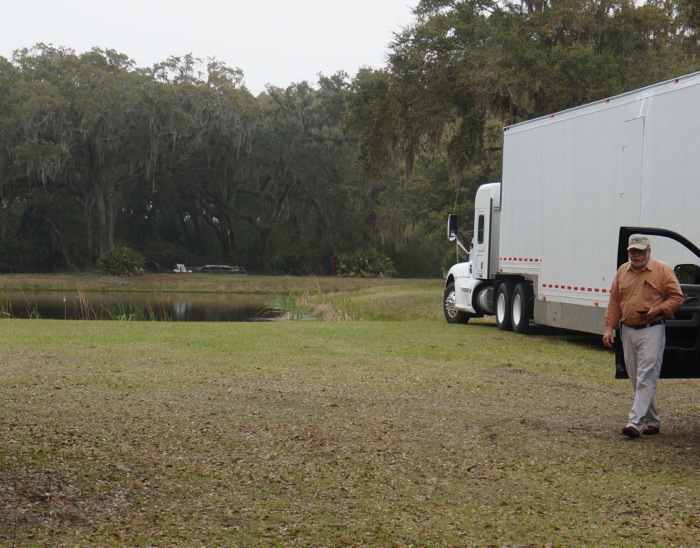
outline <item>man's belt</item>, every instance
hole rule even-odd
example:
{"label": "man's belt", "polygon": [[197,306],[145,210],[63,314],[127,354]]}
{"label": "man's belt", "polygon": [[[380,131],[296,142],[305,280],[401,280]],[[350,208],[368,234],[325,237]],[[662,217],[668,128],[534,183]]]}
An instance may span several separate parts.
{"label": "man's belt", "polygon": [[648,324],[639,325],[635,325],[623,324],[627,327],[637,330],[643,329],[649,327],[660,325],[664,323],[664,321],[663,320],[659,320]]}

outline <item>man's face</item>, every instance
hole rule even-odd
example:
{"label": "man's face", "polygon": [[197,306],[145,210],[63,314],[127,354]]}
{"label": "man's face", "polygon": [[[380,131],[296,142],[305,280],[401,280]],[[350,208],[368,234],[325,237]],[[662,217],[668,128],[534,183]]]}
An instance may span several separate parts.
{"label": "man's face", "polygon": [[637,269],[641,269],[645,268],[649,260],[650,256],[650,249],[648,246],[645,250],[641,250],[633,248],[628,250],[628,254],[630,262],[633,268]]}

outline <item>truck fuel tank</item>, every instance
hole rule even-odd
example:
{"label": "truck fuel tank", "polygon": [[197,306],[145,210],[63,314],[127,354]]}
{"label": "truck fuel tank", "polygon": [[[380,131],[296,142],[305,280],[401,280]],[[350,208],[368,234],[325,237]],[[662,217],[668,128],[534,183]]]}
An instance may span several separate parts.
{"label": "truck fuel tank", "polygon": [[493,285],[489,285],[479,291],[475,297],[475,308],[489,314],[495,314],[494,293],[494,289]]}

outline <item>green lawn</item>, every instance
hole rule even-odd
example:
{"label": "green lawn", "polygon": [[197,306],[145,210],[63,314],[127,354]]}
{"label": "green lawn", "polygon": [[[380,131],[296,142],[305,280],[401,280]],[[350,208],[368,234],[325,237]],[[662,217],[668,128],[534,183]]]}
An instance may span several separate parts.
{"label": "green lawn", "polygon": [[[375,316],[378,320],[213,323],[4,320],[0,322],[0,403],[0,544],[23,546],[226,545],[380,545],[577,546],[624,545],[695,546],[700,536],[700,381],[662,380],[657,401],[663,420],[661,435],[631,441],[620,435],[632,397],[628,382],[614,379],[613,357],[596,338],[564,334],[528,337],[498,331],[490,322],[451,327],[440,319],[441,281],[394,282],[359,285],[295,289],[304,300],[322,302],[344,318]],[[426,289],[435,282],[436,296]]]}

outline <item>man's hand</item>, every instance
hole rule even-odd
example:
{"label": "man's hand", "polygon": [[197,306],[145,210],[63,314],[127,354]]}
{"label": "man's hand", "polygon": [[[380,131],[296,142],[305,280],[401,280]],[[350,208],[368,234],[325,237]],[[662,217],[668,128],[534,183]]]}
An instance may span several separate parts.
{"label": "man's hand", "polygon": [[612,348],[615,338],[615,334],[613,329],[608,327],[607,327],[602,339],[604,345],[609,348]]}
{"label": "man's hand", "polygon": [[653,319],[657,319],[659,317],[664,315],[663,310],[661,306],[654,306],[656,307],[652,307],[646,311],[645,317],[650,320],[653,321]]}

